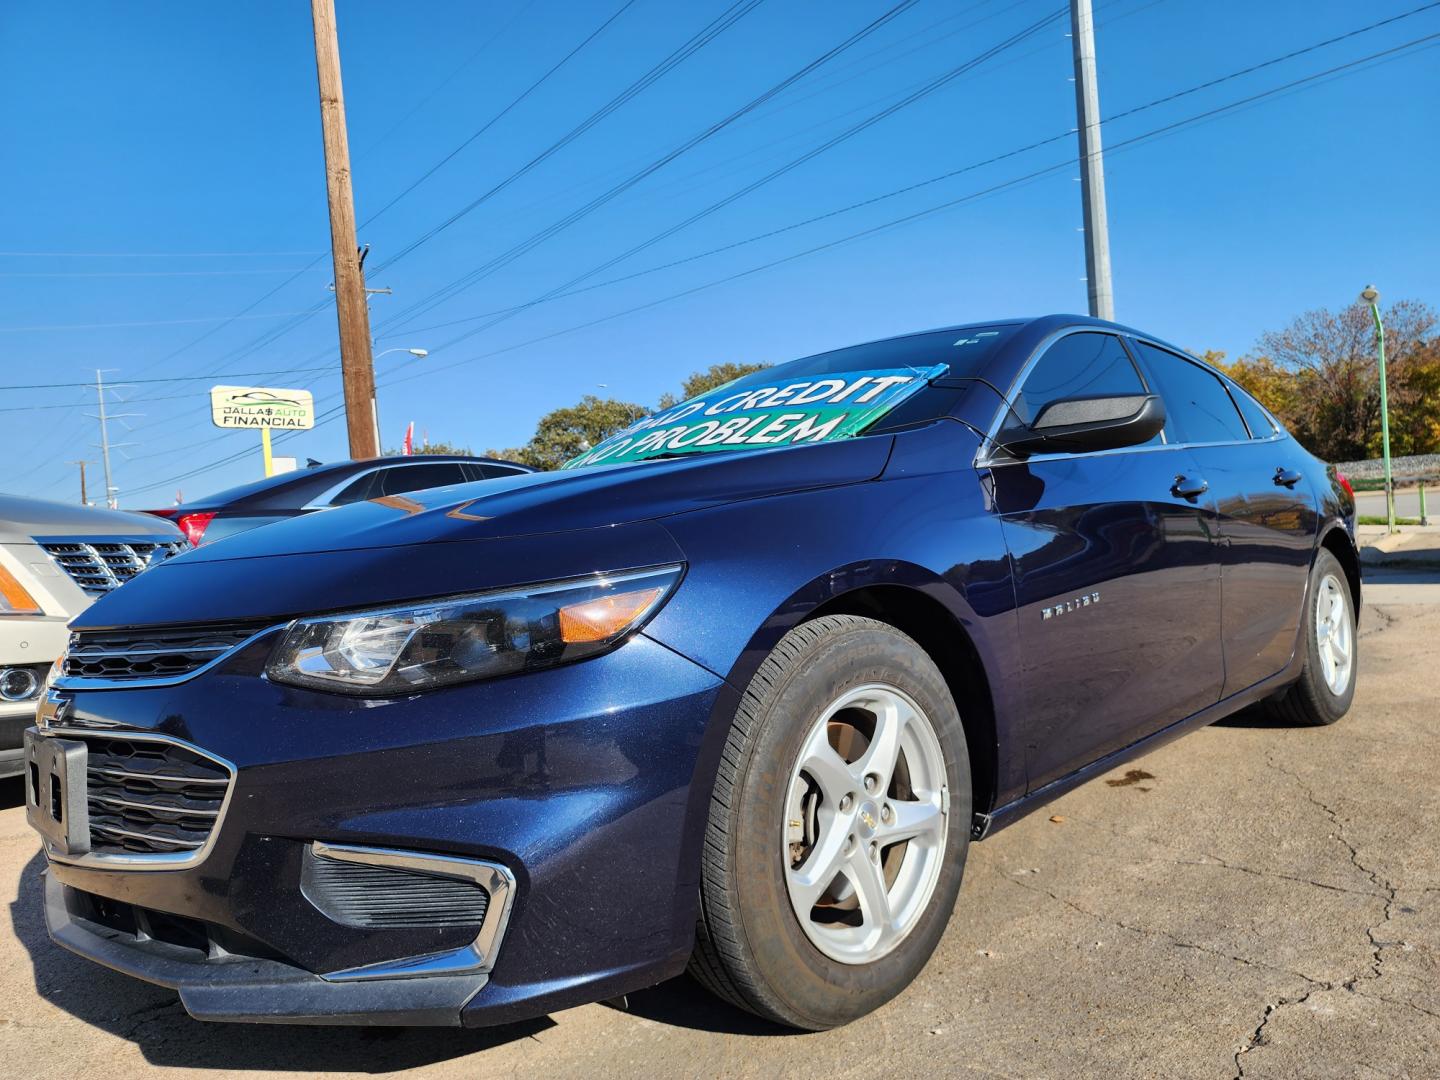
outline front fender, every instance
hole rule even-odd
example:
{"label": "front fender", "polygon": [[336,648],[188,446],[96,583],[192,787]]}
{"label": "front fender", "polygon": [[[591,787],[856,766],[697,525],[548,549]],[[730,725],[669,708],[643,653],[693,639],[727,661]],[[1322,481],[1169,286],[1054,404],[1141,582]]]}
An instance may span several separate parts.
{"label": "front fender", "polygon": [[737,504],[669,518],[663,522],[686,555],[689,568],[684,583],[644,633],[725,679],[702,738],[687,799],[687,847],[680,872],[683,879],[698,881],[700,851],[718,764],[743,690],[780,638],[821,606],[852,591],[875,585],[897,585],[921,592],[941,604],[966,631],[989,678],[997,735],[1003,744],[1018,705],[1018,661],[1010,562],[997,519],[987,509],[978,476],[967,466],[940,474],[886,476],[884,480]]}

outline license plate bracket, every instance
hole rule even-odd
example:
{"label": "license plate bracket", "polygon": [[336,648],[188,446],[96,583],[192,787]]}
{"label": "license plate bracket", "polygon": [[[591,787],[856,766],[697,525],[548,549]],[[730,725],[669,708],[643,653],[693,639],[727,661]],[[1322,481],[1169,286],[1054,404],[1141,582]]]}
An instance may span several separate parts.
{"label": "license plate bracket", "polygon": [[43,736],[34,727],[24,731],[26,810],[28,823],[40,833],[50,848],[62,855],[82,855],[90,850],[87,790],[87,770],[88,748],[84,742]]}

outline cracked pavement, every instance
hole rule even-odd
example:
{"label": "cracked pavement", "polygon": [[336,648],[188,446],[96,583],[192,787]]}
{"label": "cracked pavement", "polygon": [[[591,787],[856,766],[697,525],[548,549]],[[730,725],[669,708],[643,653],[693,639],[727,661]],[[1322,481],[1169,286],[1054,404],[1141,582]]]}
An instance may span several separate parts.
{"label": "cracked pavement", "polygon": [[0,885],[9,904],[13,933],[0,934],[0,1054],[13,1075],[137,1077],[160,1067],[182,1075],[271,1072],[277,1075],[405,1073],[426,1077],[493,1075],[598,1076],[873,1076],[879,1066],[901,1077],[1440,1077],[1440,776],[1440,571],[1367,578],[1359,688],[1352,713],[1330,729],[1286,729],[1249,715],[1197,732],[1082,788],[973,849],[958,908],[939,950],[917,982],[888,1007],[842,1030],[810,1036],[779,1032],[712,1000],[684,979],[631,997],[626,1010],[596,1004],[523,1025],[481,1031],[235,1027],[191,1022],[170,993],[90,965],[50,944],[42,931],[37,846],[24,824],[18,784],[0,786]]}

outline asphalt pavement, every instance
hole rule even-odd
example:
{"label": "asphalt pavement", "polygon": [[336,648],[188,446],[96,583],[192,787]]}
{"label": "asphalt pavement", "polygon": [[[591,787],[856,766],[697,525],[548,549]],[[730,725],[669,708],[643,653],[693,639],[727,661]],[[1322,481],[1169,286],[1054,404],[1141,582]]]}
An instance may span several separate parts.
{"label": "asphalt pavement", "polygon": [[630,997],[627,1010],[596,1004],[513,1027],[479,1031],[238,1027],[192,1022],[169,992],[96,967],[48,943],[40,910],[41,855],[23,820],[18,783],[0,790],[0,886],[9,903],[13,933],[0,933],[0,1058],[10,1075],[55,1078],[216,1075],[347,1075],[401,1072],[414,1077],[802,1076],[853,1077],[1440,1077],[1440,694],[1433,670],[1440,629],[1440,570],[1372,575],[1361,625],[1361,679],[1353,711],[1333,728],[1294,730],[1248,715],[1203,730],[1089,784],[973,849],[955,917],[935,957],[917,982],[890,1006],[841,1030],[807,1036],[783,1032],[712,1000],[684,979]]}

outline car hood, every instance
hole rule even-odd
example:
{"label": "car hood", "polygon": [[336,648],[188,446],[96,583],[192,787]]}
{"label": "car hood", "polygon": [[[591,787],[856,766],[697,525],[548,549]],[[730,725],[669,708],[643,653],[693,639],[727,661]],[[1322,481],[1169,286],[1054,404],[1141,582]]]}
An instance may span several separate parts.
{"label": "car hood", "polygon": [[894,439],[877,435],[835,443],[523,475],[384,498],[269,525],[174,557],[97,601],[71,624],[83,628],[274,620],[680,561],[685,558],[668,532],[655,519],[726,503],[870,480],[881,475]]}
{"label": "car hood", "polygon": [[873,437],[765,451],[747,451],[520,475],[391,496],[316,513],[207,545],[185,557],[192,562],[272,557],[277,554],[363,549],[520,536],[615,525],[656,518],[730,502],[873,479],[882,472],[893,440],[889,437]]}
{"label": "car hood", "polygon": [[181,534],[173,524],[148,514],[108,510],[16,496],[0,495],[0,543],[25,543],[36,537],[151,537],[167,539],[178,539]]}

